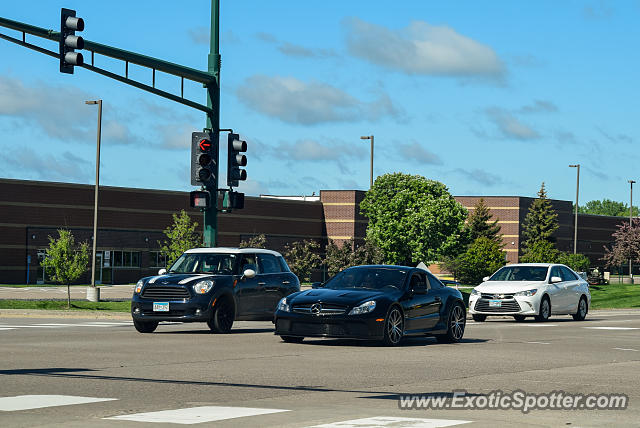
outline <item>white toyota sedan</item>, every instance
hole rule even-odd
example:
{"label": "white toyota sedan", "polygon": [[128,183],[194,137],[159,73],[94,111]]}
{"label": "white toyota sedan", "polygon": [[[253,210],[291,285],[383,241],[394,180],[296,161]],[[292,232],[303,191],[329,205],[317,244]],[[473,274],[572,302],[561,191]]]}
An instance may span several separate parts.
{"label": "white toyota sedan", "polygon": [[469,301],[469,312],[475,321],[482,322],[490,315],[512,315],[518,321],[522,321],[528,316],[532,316],[538,321],[545,321],[552,315],[572,315],[574,319],[580,321],[585,319],[590,305],[591,298],[587,282],[571,269],[564,265],[543,263],[532,263],[530,264],[514,264],[505,266],[501,268],[491,276],[484,278],[484,282],[473,289]]}

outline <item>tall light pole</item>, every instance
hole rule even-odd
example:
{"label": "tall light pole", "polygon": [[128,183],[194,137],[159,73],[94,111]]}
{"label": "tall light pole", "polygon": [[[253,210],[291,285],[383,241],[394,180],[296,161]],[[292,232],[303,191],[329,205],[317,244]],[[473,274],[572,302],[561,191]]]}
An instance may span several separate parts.
{"label": "tall light pole", "polygon": [[372,188],[373,184],[373,174],[374,144],[374,137],[375,136],[372,135],[368,136],[361,136],[360,138],[363,140],[370,140],[371,153],[370,166],[370,189]]}
{"label": "tall light pole", "polygon": [[94,195],[94,208],[93,231],[92,256],[91,287],[87,287],[87,300],[96,302],[100,300],[99,290],[96,286],[95,282],[97,231],[98,198],[99,190],[99,176],[100,156],[101,134],[102,102],[102,99],[95,101],[86,101],[86,105],[98,105],[97,141],[96,160],[96,175]]}
{"label": "tall light pole", "polygon": [[575,209],[574,230],[574,254],[578,253],[577,252],[577,241],[578,219],[578,208],[579,188],[580,168],[580,164],[576,164],[572,165],[569,165],[569,167],[577,168],[577,173],[576,196]]}
{"label": "tall light pole", "polygon": [[[630,228],[632,227],[633,209],[633,184],[636,182],[633,180],[627,180],[630,184]],[[629,260],[630,280],[630,281],[632,285],[634,283],[632,270],[632,258],[631,256]]]}

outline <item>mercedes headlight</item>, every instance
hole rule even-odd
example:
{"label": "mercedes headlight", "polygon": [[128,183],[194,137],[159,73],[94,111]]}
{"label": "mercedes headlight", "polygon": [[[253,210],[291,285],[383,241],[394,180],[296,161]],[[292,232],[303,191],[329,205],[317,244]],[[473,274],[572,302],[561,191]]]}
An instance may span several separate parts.
{"label": "mercedes headlight", "polygon": [[139,294],[141,291],[143,287],[144,283],[142,280],[139,280],[136,284],[135,289],[134,289],[136,294]]}
{"label": "mercedes headlight", "polygon": [[376,302],[372,300],[364,303],[358,306],[353,308],[349,313],[349,315],[355,315],[364,314],[372,312],[375,308],[376,306]]}
{"label": "mercedes headlight", "polygon": [[520,291],[515,293],[514,295],[517,296],[526,296],[528,297],[536,295],[537,289],[531,289],[533,290]]}
{"label": "mercedes headlight", "polygon": [[480,295],[480,292],[474,288],[474,289],[471,290],[471,295]]}
{"label": "mercedes headlight", "polygon": [[211,280],[202,280],[193,285],[193,290],[198,294],[204,294],[210,291],[215,284],[215,282]]}
{"label": "mercedes headlight", "polygon": [[286,298],[282,298],[279,302],[277,306],[277,310],[285,312],[290,312],[290,305],[287,303]]}

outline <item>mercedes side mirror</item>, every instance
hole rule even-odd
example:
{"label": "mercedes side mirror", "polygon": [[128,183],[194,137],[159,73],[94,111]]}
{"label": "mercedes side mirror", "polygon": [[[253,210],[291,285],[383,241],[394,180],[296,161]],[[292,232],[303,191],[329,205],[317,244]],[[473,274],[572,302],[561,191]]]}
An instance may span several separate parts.
{"label": "mercedes side mirror", "polygon": [[312,289],[322,288],[323,286],[322,282],[313,282],[311,285]]}
{"label": "mercedes side mirror", "polygon": [[554,276],[550,278],[550,282],[553,284],[557,283],[562,282],[562,278],[557,276]]}
{"label": "mercedes side mirror", "polygon": [[485,277],[481,280],[484,282],[488,281],[490,277],[488,276]]}
{"label": "mercedes side mirror", "polygon": [[255,277],[256,276],[256,272],[252,269],[246,269],[243,273],[241,280],[242,279],[248,278],[250,279]]}
{"label": "mercedes side mirror", "polygon": [[160,269],[159,268],[158,275],[163,275],[167,273],[167,270],[164,268]]}

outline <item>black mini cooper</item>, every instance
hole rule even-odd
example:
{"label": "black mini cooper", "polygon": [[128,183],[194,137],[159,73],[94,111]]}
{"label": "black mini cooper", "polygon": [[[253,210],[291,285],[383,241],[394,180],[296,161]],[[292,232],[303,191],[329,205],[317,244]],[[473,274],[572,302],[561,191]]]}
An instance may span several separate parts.
{"label": "black mini cooper", "polygon": [[443,285],[435,276],[423,269],[399,266],[372,265],[352,267],[344,270],[324,284],[315,283],[313,289],[295,293],[284,298],[279,302],[274,318],[276,333],[286,342],[300,342],[306,337],[324,337],[381,340],[387,345],[396,346],[405,335],[433,335],[440,342],[458,342],[462,339],[466,323],[466,311],[461,292]]}
{"label": "black mini cooper", "polygon": [[300,284],[296,275],[291,272],[283,257],[275,251],[246,248],[200,248],[186,251],[168,270],[160,269],[159,275],[143,278],[136,283],[131,305],[131,311],[135,328],[142,333],[152,333],[161,321],[206,322],[212,331],[218,333],[226,333],[230,331],[234,320],[272,320],[277,303],[284,297],[300,290]]}

